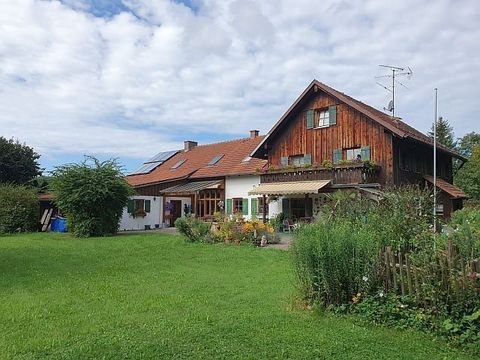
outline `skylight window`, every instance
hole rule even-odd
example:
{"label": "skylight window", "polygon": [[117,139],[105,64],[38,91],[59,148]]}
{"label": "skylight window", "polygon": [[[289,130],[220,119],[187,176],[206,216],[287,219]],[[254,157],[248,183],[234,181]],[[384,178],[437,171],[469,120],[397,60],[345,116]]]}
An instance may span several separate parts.
{"label": "skylight window", "polygon": [[210,165],[214,165],[218,163],[224,156],[224,154],[219,154],[221,155],[217,155],[207,164]]}
{"label": "skylight window", "polygon": [[171,167],[171,169],[175,169],[179,168],[182,164],[186,162],[186,159],[181,159],[183,160],[180,160]]}

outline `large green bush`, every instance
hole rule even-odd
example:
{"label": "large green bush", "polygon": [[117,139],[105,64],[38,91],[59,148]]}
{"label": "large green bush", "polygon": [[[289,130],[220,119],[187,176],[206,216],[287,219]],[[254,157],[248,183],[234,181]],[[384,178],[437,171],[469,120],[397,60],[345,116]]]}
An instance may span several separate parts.
{"label": "large green bush", "polygon": [[94,158],[89,157],[80,164],[70,164],[58,167],[54,170],[51,182],[51,186],[55,196],[55,201],[57,205],[67,217],[69,226],[74,235],[78,237],[101,236],[115,234],[118,229],[119,223],[123,210],[127,203],[129,196],[133,194],[132,188],[125,180],[120,167],[115,160],[101,162]]}
{"label": "large green bush", "polygon": [[39,206],[38,197],[35,191],[24,186],[9,184],[0,184],[0,233],[9,233],[21,231],[33,231],[37,230],[39,219]]}

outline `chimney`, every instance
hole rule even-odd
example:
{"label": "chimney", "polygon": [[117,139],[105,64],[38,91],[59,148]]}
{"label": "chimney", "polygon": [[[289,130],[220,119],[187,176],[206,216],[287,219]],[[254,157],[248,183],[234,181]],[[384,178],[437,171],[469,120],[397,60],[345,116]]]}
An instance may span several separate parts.
{"label": "chimney", "polygon": [[186,152],[191,150],[198,145],[198,143],[194,141],[190,141],[186,140],[188,141],[184,141],[184,151]]}
{"label": "chimney", "polygon": [[259,136],[259,130],[250,130],[250,138],[255,138]]}

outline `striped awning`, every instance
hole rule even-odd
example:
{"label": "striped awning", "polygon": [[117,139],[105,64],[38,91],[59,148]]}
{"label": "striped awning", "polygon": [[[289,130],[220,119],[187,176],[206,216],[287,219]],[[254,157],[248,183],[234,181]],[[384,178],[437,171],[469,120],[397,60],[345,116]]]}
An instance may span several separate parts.
{"label": "striped awning", "polygon": [[213,181],[202,181],[190,182],[185,184],[177,185],[161,190],[160,193],[194,193],[202,190],[211,189],[218,189],[222,184],[222,180],[215,180]]}
{"label": "striped awning", "polygon": [[320,192],[320,190],[329,184],[331,180],[319,180],[315,181],[308,181],[286,182],[262,183],[252,189],[248,194],[251,195],[285,195],[308,194],[315,194]]}

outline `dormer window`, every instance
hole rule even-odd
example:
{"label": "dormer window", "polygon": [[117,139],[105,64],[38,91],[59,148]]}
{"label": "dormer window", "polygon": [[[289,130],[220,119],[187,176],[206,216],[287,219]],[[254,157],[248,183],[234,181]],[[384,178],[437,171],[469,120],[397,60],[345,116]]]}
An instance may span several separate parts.
{"label": "dormer window", "polygon": [[181,159],[183,160],[180,160],[171,167],[172,170],[175,169],[179,168],[182,164],[186,162],[186,159]]}
{"label": "dormer window", "polygon": [[223,154],[218,154],[220,155],[217,155],[213,158],[212,158],[208,164],[209,166],[217,164],[224,156]]}

